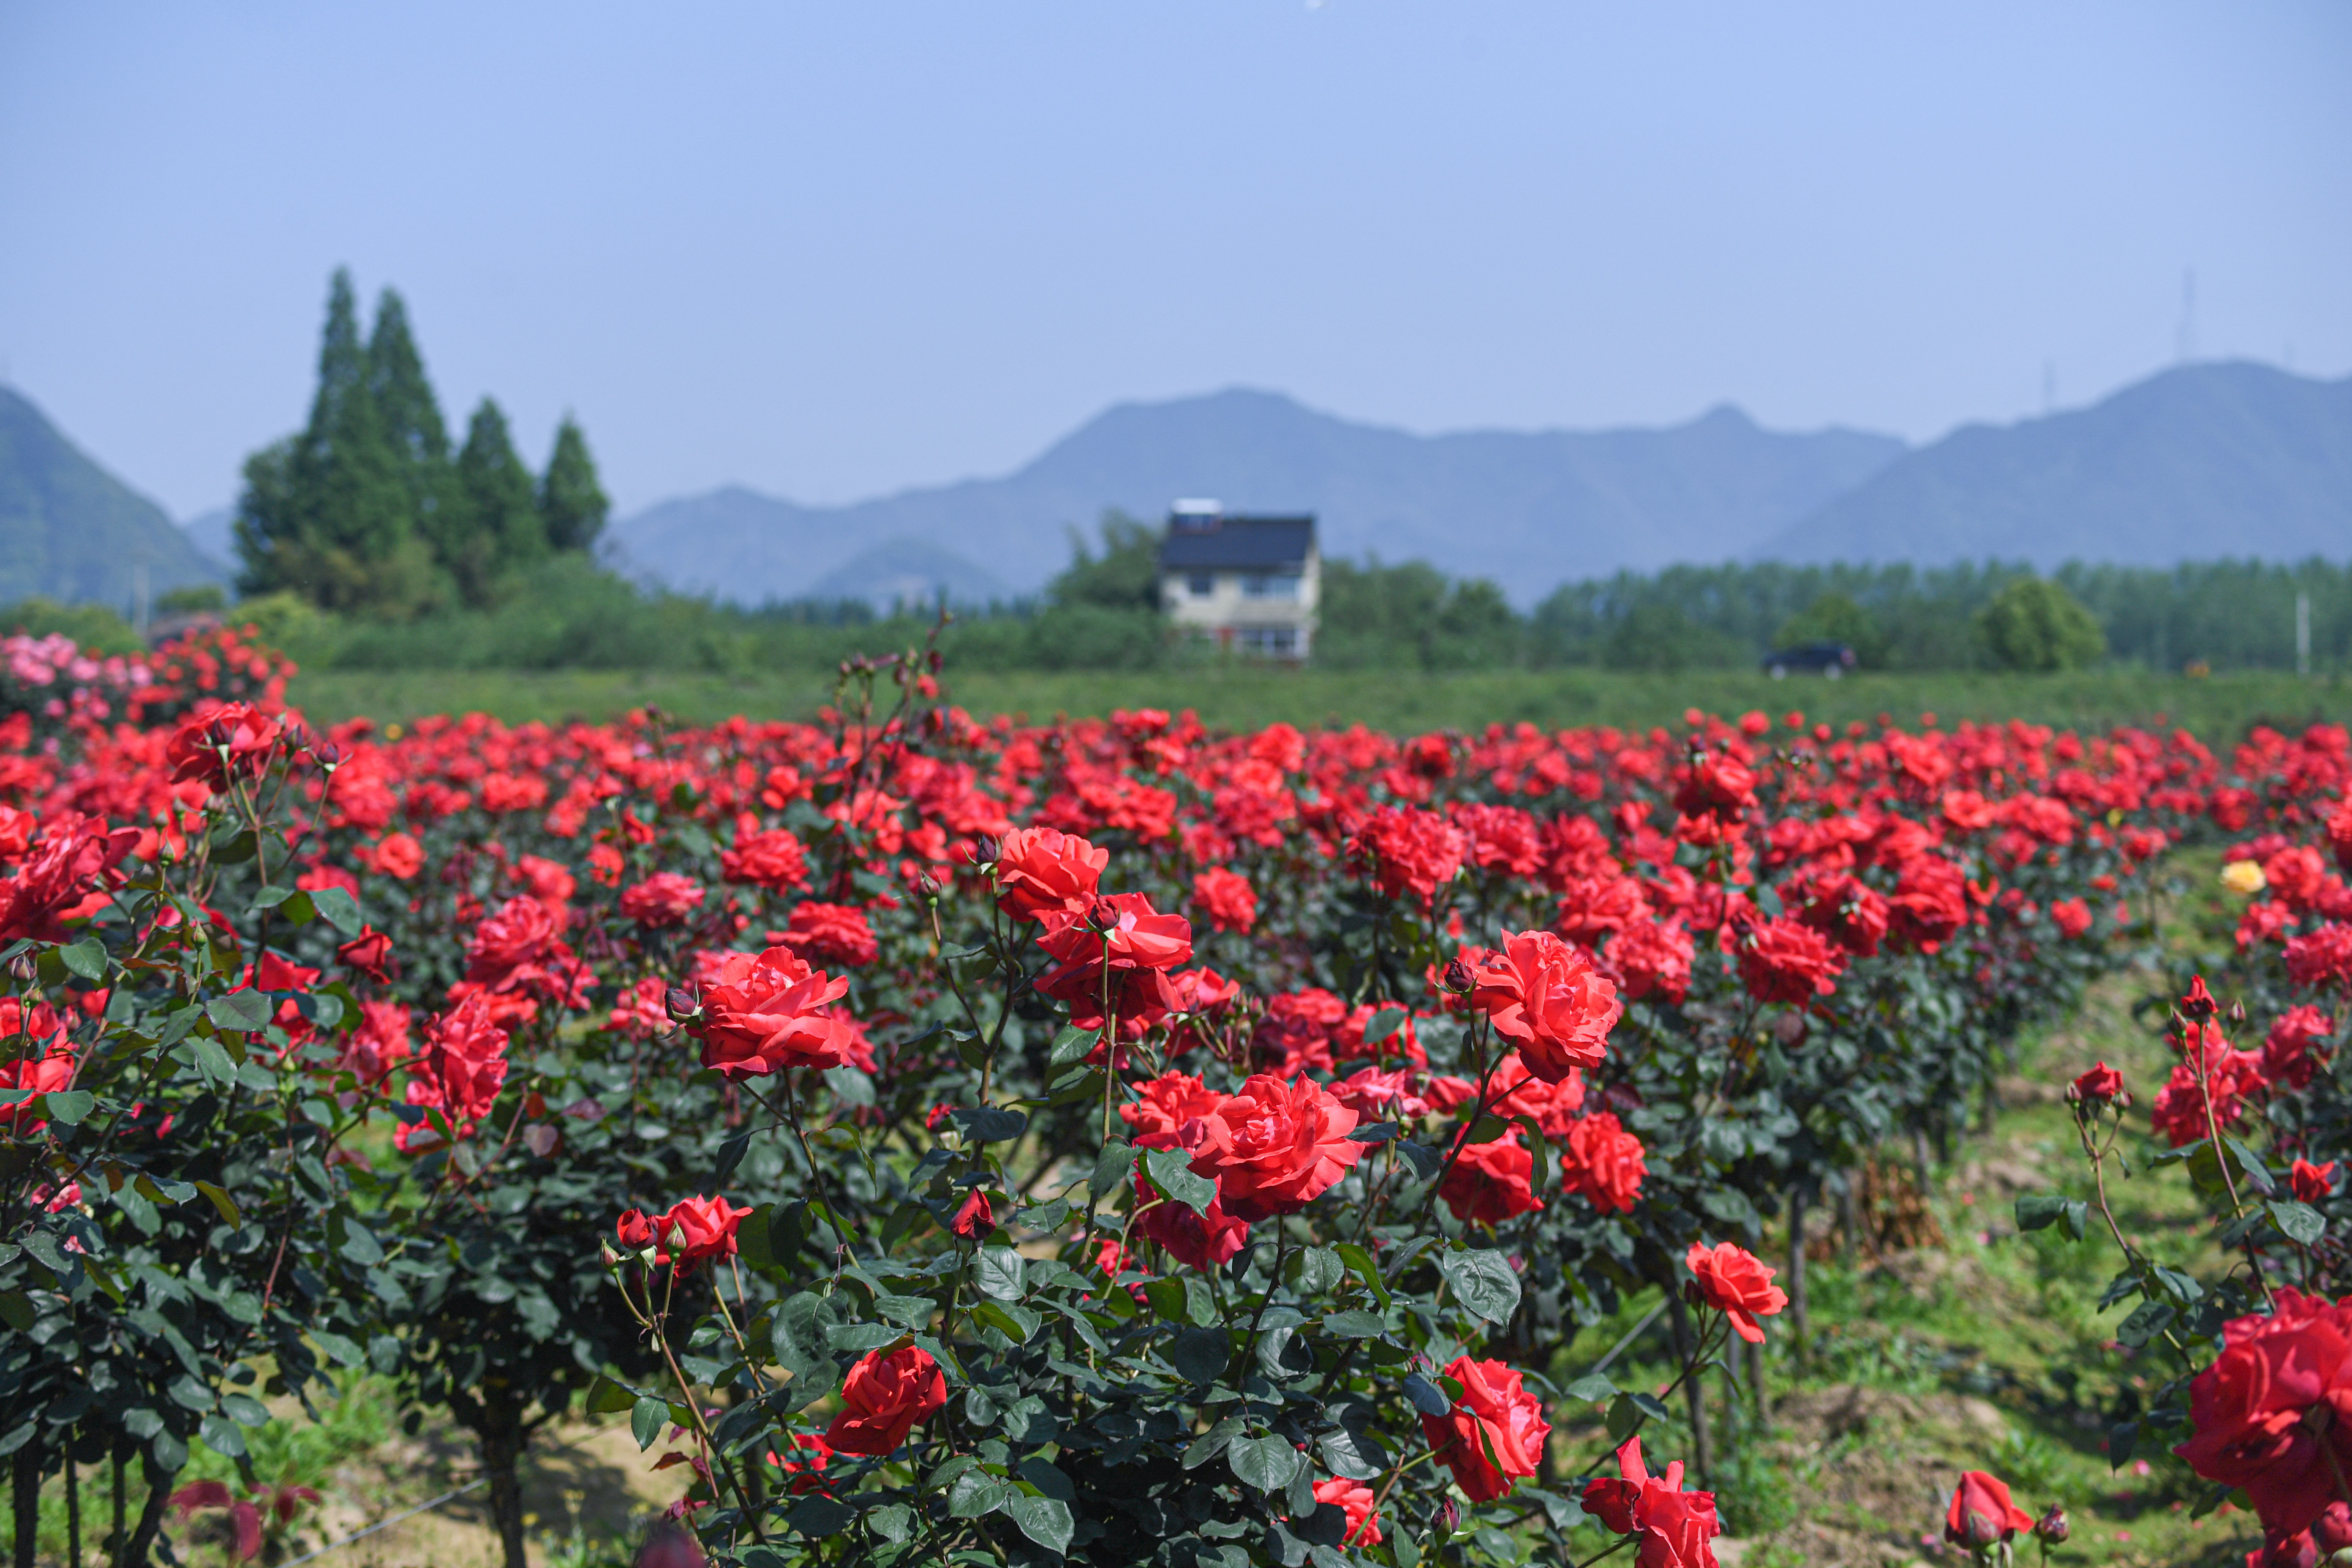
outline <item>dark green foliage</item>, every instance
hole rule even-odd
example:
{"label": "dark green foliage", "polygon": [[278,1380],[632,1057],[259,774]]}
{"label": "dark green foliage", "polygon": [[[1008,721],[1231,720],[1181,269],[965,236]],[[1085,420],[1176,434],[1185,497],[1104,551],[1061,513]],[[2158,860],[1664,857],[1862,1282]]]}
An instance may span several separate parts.
{"label": "dark green foliage", "polygon": [[1977,616],[1977,625],[1993,661],[2001,668],[2043,673],[2084,668],[2105,653],[2105,639],[2095,617],[2059,584],[2026,577],[2008,584]]}
{"label": "dark green foliage", "polygon": [[1335,560],[1324,563],[1315,661],[1330,668],[1463,669],[1505,666],[1519,661],[1524,626],[1494,584],[1482,579],[1453,581],[1424,563],[1409,563],[1394,566]]}
{"label": "dark green foliage", "polygon": [[227,595],[219,584],[204,584],[171,590],[156,596],[153,608],[160,615],[192,613],[220,612],[227,608]]}
{"label": "dark green foliage", "polygon": [[493,399],[485,398],[470,418],[467,440],[457,459],[457,525],[443,535],[440,556],[467,604],[481,607],[492,602],[499,583],[511,573],[529,567],[548,552],[548,543],[530,472],[515,452],[504,415]]}
{"label": "dark green foliage", "polygon": [[555,445],[539,489],[538,505],[547,542],[554,551],[590,551],[600,537],[608,518],[609,501],[602,489],[583,435],[576,422],[567,414],[559,427]]}
{"label": "dark green foliage", "polygon": [[1783,625],[1774,639],[1776,648],[1790,648],[1820,642],[1840,643],[1853,647],[1862,668],[1884,668],[1891,639],[1874,616],[1844,594],[1831,592],[1815,600],[1807,609]]}
{"label": "dark green foliage", "polygon": [[1157,615],[1160,600],[1158,559],[1160,537],[1159,530],[1115,510],[1105,514],[1099,525],[1104,553],[1097,559],[1081,535],[1072,530],[1073,563],[1048,584],[1048,601],[1058,606],[1092,605],[1107,609]]}
{"label": "dark green foliage", "polygon": [[37,637],[58,632],[68,636],[84,647],[108,654],[129,654],[144,647],[133,627],[120,616],[101,604],[65,605],[35,596],[0,609],[0,634],[21,632]]}

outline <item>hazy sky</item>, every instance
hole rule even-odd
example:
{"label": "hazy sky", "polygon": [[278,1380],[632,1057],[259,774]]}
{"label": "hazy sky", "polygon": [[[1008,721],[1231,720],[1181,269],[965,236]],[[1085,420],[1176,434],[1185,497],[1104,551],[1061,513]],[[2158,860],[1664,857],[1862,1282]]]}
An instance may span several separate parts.
{"label": "hazy sky", "polygon": [[2246,354],[2333,376],[2352,371],[2352,5],[2316,3],[1736,4],[1354,0],[862,0],[847,5],[238,4],[0,1],[0,368],[104,462],[181,516],[231,500],[242,455],[304,417],[328,272],[404,291],[452,423],[486,391],[504,402],[535,464],[566,406],[580,415],[622,509],[732,480],[814,501],[1010,468],[1108,403],[1252,384],[1336,412],[1419,430],[1671,423],[1730,399],[1774,426],[1864,426],[1925,439],[1969,419],[2002,420],[2092,398],[2172,361],[2192,268],[2199,353]]}

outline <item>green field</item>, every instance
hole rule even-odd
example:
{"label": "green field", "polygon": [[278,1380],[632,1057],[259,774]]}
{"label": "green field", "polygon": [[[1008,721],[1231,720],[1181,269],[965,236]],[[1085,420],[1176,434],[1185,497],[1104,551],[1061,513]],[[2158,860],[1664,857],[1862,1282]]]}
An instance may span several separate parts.
{"label": "green field", "polygon": [[[1621,674],[1585,669],[1433,674],[1227,667],[1201,669],[1118,673],[950,673],[950,696],[977,714],[1101,715],[1121,708],[1194,709],[1211,726],[1242,730],[1280,721],[1302,726],[1360,723],[1397,733],[1528,721],[1549,729],[1604,724],[1630,728],[1675,723],[1690,706],[1729,714],[1760,708],[1777,716],[1791,709],[1836,724],[1887,714],[1907,725],[1931,711],[1945,722],[2015,719],[2081,728],[2165,720],[2216,742],[2236,741],[2255,722],[2298,727],[2314,721],[2352,721],[2352,679],[2267,673],[2225,674],[2200,679],[2117,671],[2042,676],[1972,674],[1861,675],[1842,680],[1715,671],[1669,675]],[[316,722],[362,716],[404,721],[425,714],[485,710],[510,722],[606,719],[647,703],[697,723],[730,717],[806,719],[833,696],[828,675],[796,670],[761,677],[579,671],[329,671],[298,677],[289,695]]]}

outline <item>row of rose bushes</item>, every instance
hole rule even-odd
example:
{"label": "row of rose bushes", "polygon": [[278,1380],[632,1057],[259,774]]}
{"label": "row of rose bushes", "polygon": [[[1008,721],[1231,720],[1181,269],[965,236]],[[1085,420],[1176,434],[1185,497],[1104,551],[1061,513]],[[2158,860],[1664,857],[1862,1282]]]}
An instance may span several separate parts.
{"label": "row of rose bushes", "polygon": [[[2147,918],[2147,876],[2164,848],[2326,788],[2242,754],[2233,775],[2188,735],[1718,719],[1695,712],[1675,731],[1216,734],[1160,712],[1045,726],[971,720],[915,656],[845,671],[844,701],[816,724],[501,726],[483,718],[312,732],[274,704],[187,694],[184,721],[142,725],[68,711],[52,734],[0,731],[0,934],[15,984],[4,1016],[0,1427],[20,1496],[62,1467],[142,1467],[151,1504],[103,1525],[143,1561],[193,1439],[236,1458],[268,1394],[305,1393],[337,1365],[373,1365],[479,1439],[510,1562],[523,1560],[515,1462],[535,1429],[585,1398],[671,1455],[698,1551],[749,1563],[929,1557],[1215,1563],[1517,1558],[1596,1519],[1654,1562],[1712,1562],[1713,1501],[1643,1463],[1641,1438],[1703,1447],[1702,1365],[1733,1368],[1782,1299],[1755,1255],[1768,1221],[1820,1202],[1882,1141],[1959,1125],[2021,1024],[2063,1007]],[[1653,1287],[1672,1302],[1685,1409],[1579,1369],[1578,1331]],[[1567,1455],[1546,1434],[1598,1418],[1607,1441]]]}

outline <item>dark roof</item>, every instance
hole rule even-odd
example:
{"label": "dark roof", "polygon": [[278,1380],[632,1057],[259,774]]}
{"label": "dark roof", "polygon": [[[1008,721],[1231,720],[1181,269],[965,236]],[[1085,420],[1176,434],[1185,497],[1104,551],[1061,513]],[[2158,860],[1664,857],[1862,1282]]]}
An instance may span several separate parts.
{"label": "dark roof", "polygon": [[1303,568],[1314,542],[1315,519],[1311,515],[1289,517],[1223,517],[1213,526],[1171,528],[1161,546],[1160,563],[1163,570]]}

